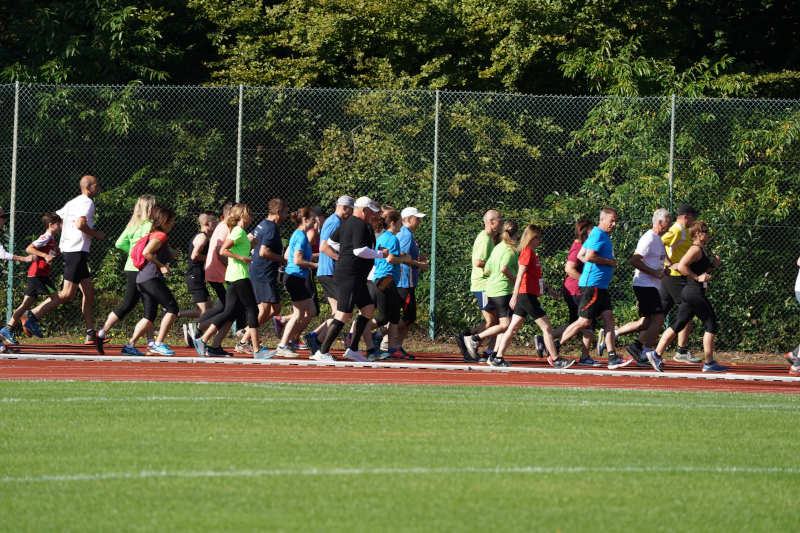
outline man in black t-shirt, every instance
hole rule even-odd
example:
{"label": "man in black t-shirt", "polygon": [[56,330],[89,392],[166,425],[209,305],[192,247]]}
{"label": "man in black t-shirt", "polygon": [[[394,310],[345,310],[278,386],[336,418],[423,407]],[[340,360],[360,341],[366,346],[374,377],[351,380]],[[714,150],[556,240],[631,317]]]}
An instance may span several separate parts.
{"label": "man in black t-shirt", "polygon": [[344,353],[345,357],[354,361],[363,362],[368,360],[358,350],[358,344],[367,324],[372,317],[375,309],[367,288],[367,278],[376,258],[385,258],[388,254],[386,250],[375,250],[375,237],[371,223],[379,208],[369,197],[361,197],[355,201],[353,215],[345,220],[333,234],[328,242],[334,249],[338,249],[339,257],[333,276],[337,289],[337,309],[330,327],[319,351],[313,355],[312,359],[320,361],[332,361],[329,351],[332,344],[341,331],[345,323],[352,318],[354,306],[359,308],[359,314],[351,344]]}
{"label": "man in black t-shirt", "polygon": [[260,326],[276,315],[280,315],[280,286],[278,280],[278,270],[285,262],[283,255],[283,247],[278,226],[288,217],[288,208],[286,202],[279,198],[272,198],[268,204],[269,212],[267,217],[258,224],[249,235],[258,243],[253,248],[251,253],[250,276],[259,310],[258,320]]}

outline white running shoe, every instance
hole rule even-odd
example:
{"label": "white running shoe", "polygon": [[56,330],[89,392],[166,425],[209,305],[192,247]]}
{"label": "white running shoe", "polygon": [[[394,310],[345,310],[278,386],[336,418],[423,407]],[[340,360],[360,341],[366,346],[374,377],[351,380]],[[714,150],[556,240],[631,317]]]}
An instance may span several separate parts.
{"label": "white running shoe", "polygon": [[359,351],[355,351],[349,348],[344,352],[344,357],[352,361],[357,362],[368,362],[368,359]]}
{"label": "white running shoe", "polygon": [[320,362],[335,362],[335,359],[328,353],[324,353],[324,354],[319,351],[310,356],[310,359]]}

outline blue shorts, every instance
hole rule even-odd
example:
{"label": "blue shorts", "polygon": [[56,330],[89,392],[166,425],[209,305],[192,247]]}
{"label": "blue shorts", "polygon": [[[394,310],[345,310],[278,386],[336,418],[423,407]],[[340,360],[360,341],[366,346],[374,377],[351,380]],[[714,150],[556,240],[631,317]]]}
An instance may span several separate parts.
{"label": "blue shorts", "polygon": [[490,302],[484,291],[473,291],[472,294],[476,301],[480,310],[492,311],[496,310],[492,302]]}
{"label": "blue shorts", "polygon": [[254,294],[257,303],[272,303],[270,304],[280,303],[281,292],[277,276],[276,276],[267,280],[251,279]]}

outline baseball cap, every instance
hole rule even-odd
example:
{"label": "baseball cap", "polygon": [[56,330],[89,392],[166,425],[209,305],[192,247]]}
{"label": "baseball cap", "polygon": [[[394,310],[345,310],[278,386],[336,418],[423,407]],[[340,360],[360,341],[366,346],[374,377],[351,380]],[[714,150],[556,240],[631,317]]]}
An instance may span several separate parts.
{"label": "baseball cap", "polygon": [[352,197],[347,195],[344,195],[339,197],[336,204],[337,206],[341,206],[354,207],[354,201]]}
{"label": "baseball cap", "polygon": [[418,210],[414,207],[405,207],[401,212],[401,218],[405,219],[406,218],[412,216],[420,217],[425,217],[426,215]]}
{"label": "baseball cap", "polygon": [[678,207],[676,212],[678,216],[683,215],[697,216],[698,212],[691,206],[687,204],[682,204],[678,206]]}
{"label": "baseball cap", "polygon": [[370,198],[366,196],[362,196],[357,199],[354,204],[354,207],[359,208],[368,208],[371,210],[376,212],[380,210],[377,204],[370,199]]}

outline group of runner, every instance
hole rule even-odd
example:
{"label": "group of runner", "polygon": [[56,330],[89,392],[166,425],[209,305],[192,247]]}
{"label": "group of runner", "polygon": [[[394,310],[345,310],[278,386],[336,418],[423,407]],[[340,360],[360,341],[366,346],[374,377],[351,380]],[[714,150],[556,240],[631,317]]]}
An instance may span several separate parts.
{"label": "group of runner", "polygon": [[[125,294],[99,330],[94,329],[94,289],[87,259],[92,240],[106,237],[93,227],[99,180],[88,174],[79,181],[81,193],[55,212],[42,215],[44,233],[27,247],[24,257],[7,253],[0,244],[0,259],[30,263],[24,299],[0,332],[0,352],[18,343],[14,331],[20,326],[29,335],[42,336],[40,320],[57,306],[73,300],[80,288],[87,343],[103,354],[109,331],[142,301],[143,312],[121,354],[144,355],[136,346],[138,339],[147,337],[147,354],[173,355],[165,340],[177,317],[195,319],[182,325],[185,342],[201,356],[231,356],[220,345],[234,323],[237,327],[235,351],[252,354],[254,358],[299,357],[301,335],[313,361],[334,361],[329,350],[357,309],[359,313],[346,335],[344,357],[357,362],[393,358],[414,359],[402,345],[416,316],[415,287],[428,264],[413,236],[424,214],[411,206],[402,210],[378,205],[367,197],[340,196],[329,218],[308,206],[290,213],[285,200],[276,197],[269,202],[268,215],[248,233],[254,219],[247,204],[226,202],[219,217],[206,211],[198,216],[199,231],[189,242],[185,284],[197,309],[181,311],[165,280],[175,255],[167,243],[176,215],[149,195],[138,197],[131,219],[114,245],[125,253]],[[702,365],[702,372],[723,372],[728,369],[713,360],[718,321],[705,292],[713,271],[720,266],[720,258],[708,252],[709,228],[690,205],[680,205],[674,222],[666,208],[654,211],[651,228],[642,235],[629,262],[635,269],[632,288],[638,302],[639,319],[618,327],[615,323],[608,287],[617,264],[610,236],[617,224],[617,210],[603,207],[597,222],[578,220],[565,266],[566,276],[559,292],[545,284],[536,251],[545,235],[542,227],[527,225],[520,236],[515,222],[503,220],[498,210],[488,210],[483,217],[484,228],[473,241],[470,289],[484,318],[480,325],[456,338],[465,360],[509,367],[504,355],[515,334],[529,315],[542,331],[534,340],[539,355],[555,368],[603,366],[590,356],[596,323],[602,323],[595,347],[598,355],[607,352],[607,368],[616,369],[635,363],[663,373],[663,357],[670,344],[677,338],[676,362]],[[571,323],[555,329],[538,299],[546,292],[567,302]],[[697,358],[687,349],[694,316],[703,321],[703,359]],[[332,316],[304,335],[311,320],[318,315],[317,280],[330,306]],[[260,340],[259,327],[272,320],[281,340],[271,351]],[[49,277],[51,262],[60,254],[64,261],[63,288],[58,292]],[[579,359],[562,358],[559,347],[579,333],[582,339]],[[786,355],[792,375],[800,375],[800,345]],[[296,227],[284,250],[278,227],[289,218]],[[283,288],[293,303],[290,317],[280,317]],[[629,358],[617,354],[618,337],[637,334],[625,349]],[[659,335],[670,309],[679,307],[668,327]],[[160,306],[164,311],[157,333],[154,324]],[[794,290],[800,302],[800,273]],[[478,348],[485,341],[489,348],[481,355]],[[8,216],[0,208],[0,227]],[[213,305],[208,284],[218,299]],[[34,308],[38,295],[46,298]],[[358,348],[363,339],[366,355]]]}

